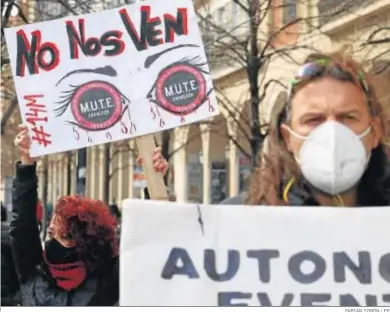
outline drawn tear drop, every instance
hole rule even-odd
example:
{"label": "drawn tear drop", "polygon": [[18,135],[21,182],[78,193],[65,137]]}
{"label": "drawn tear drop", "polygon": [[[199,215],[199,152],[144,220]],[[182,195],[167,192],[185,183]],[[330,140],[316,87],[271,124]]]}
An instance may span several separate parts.
{"label": "drawn tear drop", "polygon": [[122,133],[126,134],[130,131],[129,130],[126,125],[122,120],[121,122],[121,131]]}
{"label": "drawn tear drop", "polygon": [[157,116],[155,112],[154,111],[153,107],[151,107],[150,110],[153,116],[153,120],[156,119]]}
{"label": "drawn tear drop", "polygon": [[76,128],[74,127],[73,126],[73,131],[75,140],[78,141],[79,141],[80,137],[80,135]]}
{"label": "drawn tear drop", "polygon": [[214,112],[215,110],[212,104],[211,103],[210,99],[208,98],[207,97],[208,103],[209,112]]}
{"label": "drawn tear drop", "polygon": [[133,131],[136,132],[136,125],[132,122],[131,121],[130,130],[131,135],[133,132]]}
{"label": "drawn tear drop", "polygon": [[160,126],[162,129],[165,125],[165,121],[161,118],[160,119]]}

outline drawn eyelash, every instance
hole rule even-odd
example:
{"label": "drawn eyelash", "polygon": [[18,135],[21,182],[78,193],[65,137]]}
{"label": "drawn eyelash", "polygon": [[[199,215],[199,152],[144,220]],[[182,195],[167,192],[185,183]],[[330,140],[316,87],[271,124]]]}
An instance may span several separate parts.
{"label": "drawn eyelash", "polygon": [[[69,106],[74,95],[74,93],[81,85],[76,86],[71,84],[68,86],[72,89],[66,91],[62,91],[61,94],[64,94],[58,97],[62,100],[55,102],[55,104],[62,105],[54,109],[55,117],[58,117],[64,114]],[[118,90],[117,90],[119,93],[121,97],[122,104],[126,105],[125,104],[130,102],[130,100]]]}
{"label": "drawn eyelash", "polygon": [[71,84],[68,86],[73,89],[65,91],[63,91],[61,93],[62,95],[58,98],[63,99],[54,103],[58,104],[61,105],[61,106],[54,109],[55,115],[57,117],[62,116],[60,115],[64,114],[72,100],[75,90],[76,90],[81,86],[75,86]]}
{"label": "drawn eyelash", "polygon": [[201,72],[205,74],[210,74],[209,72],[203,69],[206,65],[207,67],[207,62],[200,62],[202,61],[201,57],[197,56],[193,57],[186,57],[176,62],[172,63],[169,67],[176,65],[181,64],[192,66],[196,68]]}
{"label": "drawn eyelash", "polygon": [[[164,69],[172,67],[178,65],[184,65],[191,66],[195,68],[199,71],[205,74],[209,75],[210,73],[203,68],[208,65],[207,62],[202,61],[201,57],[200,56],[196,56],[194,57],[186,57],[172,63]],[[158,77],[148,93],[147,96],[148,99],[157,104],[157,101],[153,100],[152,93],[156,86],[156,84],[158,80]],[[160,72],[158,76],[159,76],[161,72]]]}

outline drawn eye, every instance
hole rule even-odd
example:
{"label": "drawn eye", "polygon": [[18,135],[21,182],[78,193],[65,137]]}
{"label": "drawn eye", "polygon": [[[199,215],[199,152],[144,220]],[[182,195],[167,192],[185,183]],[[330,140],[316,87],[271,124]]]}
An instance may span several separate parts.
{"label": "drawn eye", "polygon": [[55,116],[58,117],[62,115],[71,107],[71,112],[75,121],[67,121],[67,123],[74,125],[88,131],[94,131],[108,129],[117,123],[129,107],[130,101],[113,85],[105,81],[95,80],[78,85],[69,84],[70,89],[62,92],[57,103],[58,107],[54,109]]}
{"label": "drawn eye", "polygon": [[194,111],[205,102],[212,91],[212,87],[207,90],[207,84],[204,75],[209,75],[209,72],[204,69],[208,64],[198,56],[190,58],[184,58],[171,64],[160,71],[156,80],[146,97],[152,102],[169,112],[178,115],[186,115]]}

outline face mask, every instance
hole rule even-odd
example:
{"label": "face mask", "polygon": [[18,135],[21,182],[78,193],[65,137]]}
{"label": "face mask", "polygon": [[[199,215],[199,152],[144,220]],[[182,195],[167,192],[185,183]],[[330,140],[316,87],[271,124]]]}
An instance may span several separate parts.
{"label": "face mask", "polygon": [[289,132],[294,136],[305,141],[304,142],[299,152],[299,157],[296,159],[300,166],[302,173],[306,180],[316,188],[328,194],[333,195],[339,194],[348,190],[354,186],[361,178],[367,166],[369,159],[366,154],[365,148],[361,139],[370,132],[371,127],[367,128],[363,133],[357,135],[349,128],[338,122],[332,121],[328,121],[319,126],[315,129],[307,136],[301,136],[289,128]]}
{"label": "face mask", "polygon": [[76,248],[69,248],[65,247],[59,243],[56,239],[52,238],[45,242],[45,254],[47,262],[51,264],[61,264],[70,263],[78,261],[77,251]]}
{"label": "face mask", "polygon": [[77,260],[79,259],[76,248],[68,248],[61,245],[57,240],[53,238],[45,242],[45,259],[49,269],[51,276],[55,279],[58,286],[68,291],[75,289],[81,285],[87,276],[87,272],[85,264],[81,261]]}

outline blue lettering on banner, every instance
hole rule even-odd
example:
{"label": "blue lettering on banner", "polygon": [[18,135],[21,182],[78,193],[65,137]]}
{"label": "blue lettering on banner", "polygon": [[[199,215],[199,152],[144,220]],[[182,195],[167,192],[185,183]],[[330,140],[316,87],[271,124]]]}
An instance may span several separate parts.
{"label": "blue lettering on banner", "polygon": [[[377,270],[381,279],[386,283],[390,284],[390,253],[385,254],[381,256],[376,267],[373,266],[371,254],[367,251],[360,251],[352,256],[343,251],[338,251],[331,254],[332,263],[327,263],[326,259],[317,252],[308,250],[303,250],[291,255],[286,264],[288,274],[291,279],[299,284],[314,284],[322,279],[326,272],[331,271],[334,283],[347,283],[347,272],[353,273],[348,278],[353,278],[362,285],[368,285],[373,283],[372,271]],[[368,294],[359,297],[359,301],[352,293],[335,294],[327,293],[284,293],[279,302],[272,301],[269,294],[265,292],[251,293],[240,290],[230,291],[222,291],[217,293],[217,301],[219,306],[249,306],[253,299],[257,301],[259,306],[290,306],[297,305],[305,307],[314,306],[330,306],[329,302],[336,297],[340,306],[374,306],[390,304],[390,285],[389,286],[389,293],[381,294]],[[240,267],[245,259],[257,261],[257,274],[259,281],[263,284],[268,284],[272,282],[272,268],[278,261],[280,270],[280,251],[276,249],[248,250],[243,254],[238,250],[230,249],[225,253],[218,253],[212,249],[204,249],[203,254],[203,269],[205,274],[210,280],[220,283],[232,281],[239,273]],[[170,280],[176,276],[185,276],[189,279],[200,279],[200,267],[196,267],[187,249],[179,247],[174,247],[170,251],[161,273],[161,277],[166,280]],[[310,272],[304,272],[301,265],[306,262],[311,263],[314,269]],[[226,265],[222,267],[217,266],[217,257],[227,257]],[[357,261],[352,259],[357,256]]]}

